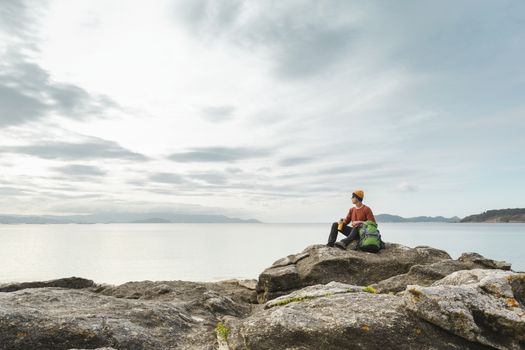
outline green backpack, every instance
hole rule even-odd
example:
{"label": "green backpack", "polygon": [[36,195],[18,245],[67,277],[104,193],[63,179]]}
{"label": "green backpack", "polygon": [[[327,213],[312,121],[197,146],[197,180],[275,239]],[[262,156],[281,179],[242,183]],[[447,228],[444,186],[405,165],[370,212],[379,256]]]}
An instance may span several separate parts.
{"label": "green backpack", "polygon": [[382,242],[380,233],[375,222],[368,220],[361,225],[359,232],[360,238],[356,248],[359,250],[377,253],[380,249],[384,248],[384,243]]}

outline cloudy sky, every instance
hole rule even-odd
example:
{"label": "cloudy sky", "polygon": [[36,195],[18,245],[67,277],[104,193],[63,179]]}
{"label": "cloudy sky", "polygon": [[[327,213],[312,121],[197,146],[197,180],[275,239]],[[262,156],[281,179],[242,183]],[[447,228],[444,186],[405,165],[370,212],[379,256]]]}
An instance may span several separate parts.
{"label": "cloudy sky", "polygon": [[525,1],[444,1],[282,1],[198,0],[176,1],[116,0],[0,1],[0,214],[62,214],[116,211],[164,211],[222,214],[271,222],[330,222],[344,215],[350,205],[349,194],[355,188],[365,189],[365,200],[378,214],[462,216],[491,208],[525,207]]}

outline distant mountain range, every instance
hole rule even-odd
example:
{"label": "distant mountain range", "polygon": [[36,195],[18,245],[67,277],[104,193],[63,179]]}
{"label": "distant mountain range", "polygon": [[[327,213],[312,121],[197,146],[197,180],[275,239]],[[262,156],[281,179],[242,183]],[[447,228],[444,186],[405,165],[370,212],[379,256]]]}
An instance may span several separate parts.
{"label": "distant mountain range", "polygon": [[[222,215],[194,214],[186,214],[162,212],[156,212],[154,213],[103,213],[84,215],[43,215],[39,216],[31,215],[4,215],[0,214],[0,224],[69,224],[73,223],[82,224],[107,223],[221,223],[262,223],[256,219],[245,219],[233,218]],[[385,214],[381,214],[375,215],[377,221],[385,223],[407,223],[412,222],[416,223],[435,222],[449,223],[502,222],[525,222],[525,208],[510,209],[489,210],[479,214],[468,216],[462,219],[456,216],[447,218],[442,216],[421,216],[405,218],[397,215]]]}
{"label": "distant mountain range", "polygon": [[458,223],[456,222],[467,223],[494,223],[498,222],[503,223],[525,223],[525,208],[515,208],[513,209],[507,209],[489,210],[479,214],[470,215],[462,219],[456,216],[449,218],[441,216],[430,217],[428,216],[422,216],[406,218],[400,216],[387,214],[380,214],[375,216],[378,222],[441,222]]}
{"label": "distant mountain range", "polygon": [[504,223],[525,223],[525,208],[516,208],[512,209],[508,209],[490,210],[484,212],[480,214],[471,215],[466,217],[461,220],[462,223],[495,223],[499,222]]}
{"label": "distant mountain range", "polygon": [[442,222],[455,223],[460,222],[461,218],[456,216],[454,217],[448,218],[441,216],[436,216],[432,217],[428,216],[421,216],[405,218],[400,216],[387,214],[380,214],[375,216],[376,220],[379,222],[402,223],[407,222],[416,222],[414,223],[421,222]]}
{"label": "distant mountain range", "polygon": [[192,214],[164,213],[98,213],[100,214],[78,215],[66,215],[62,216],[46,215],[39,216],[25,215],[0,215],[0,224],[67,224],[74,223],[83,224],[106,223],[260,223],[260,221],[253,219],[246,219],[232,218],[222,215]]}

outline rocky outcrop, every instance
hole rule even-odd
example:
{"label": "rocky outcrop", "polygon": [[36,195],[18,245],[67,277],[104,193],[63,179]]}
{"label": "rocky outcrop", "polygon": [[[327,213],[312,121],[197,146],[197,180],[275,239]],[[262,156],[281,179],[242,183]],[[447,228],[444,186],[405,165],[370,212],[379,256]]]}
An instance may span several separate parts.
{"label": "rocky outcrop", "polygon": [[267,302],[264,308],[241,320],[230,318],[226,324],[232,329],[227,343],[231,350],[284,349],[493,349],[525,349],[525,273],[518,273],[496,269],[475,269],[457,271],[427,287],[409,286],[401,295],[379,294],[372,288],[332,282],[325,285],[310,286]]}
{"label": "rocky outcrop", "polygon": [[416,265],[412,266],[407,273],[395,276],[379,282],[373,286],[383,292],[399,292],[405,290],[406,286],[412,284],[422,286],[429,286],[434,282],[456,271],[462,270],[483,269],[495,269],[510,270],[511,265],[506,262],[488,259],[476,253],[464,253],[456,260],[443,260],[432,264]]}
{"label": "rocky outcrop", "polygon": [[175,281],[134,281],[118,285],[100,284],[77,277],[46,281],[3,284],[0,289],[0,350],[45,349],[69,350],[94,349],[102,350],[199,349],[209,350],[270,349],[306,350],[323,349],[525,349],[525,274],[511,271],[508,263],[490,260],[474,253],[466,253],[454,261],[445,251],[427,247],[410,248],[395,244],[387,244],[385,249],[377,254],[314,245],[297,254],[278,260],[261,274],[258,280],[234,280],[211,283]]}
{"label": "rocky outcrop", "polygon": [[525,273],[516,273],[508,271],[475,269],[470,271],[457,271],[427,287],[415,286],[408,286],[404,296],[405,306],[420,318],[466,339],[499,349],[525,349]]}
{"label": "rocky outcrop", "polygon": [[401,297],[388,294],[376,294],[371,290],[367,292],[361,287],[339,283],[331,284],[311,286],[282,297],[267,302],[265,308],[258,310],[245,319],[228,318],[225,323],[230,330],[227,343],[230,350],[299,349],[303,350],[312,349],[335,350],[350,349],[488,349],[486,347],[453,334],[410,314]]}
{"label": "rocky outcrop", "polygon": [[201,302],[206,299],[206,295],[211,296],[215,294],[228,296],[239,303],[248,304],[256,303],[256,296],[255,292],[256,280],[228,280],[211,283],[179,281],[137,281],[127,282],[118,286],[107,284],[97,284],[88,290],[104,295],[119,298],[149,300],[157,300],[162,301],[175,299],[191,303]]}
{"label": "rocky outcrop", "polygon": [[412,266],[428,264],[451,259],[447,252],[433,248],[424,246],[412,248],[397,244],[387,243],[385,249],[376,254],[352,250],[352,249],[343,250],[322,245],[314,245],[306,248],[303,252],[278,260],[270,267],[263,271],[260,275],[256,289],[259,302],[263,303],[276,297],[287,294],[295,290],[306,286],[334,281],[356,285],[367,285],[379,282],[393,276],[406,273]]}
{"label": "rocky outcrop", "polygon": [[86,288],[94,286],[94,281],[88,279],[72,276],[74,277],[63,278],[45,281],[24,282],[16,283],[10,283],[0,284],[0,292],[12,292],[18,290],[30,288],[55,287],[74,289],[79,289]]}
{"label": "rocky outcrop", "polygon": [[112,347],[117,349],[214,349],[218,343],[215,328],[219,319],[227,315],[242,318],[251,312],[252,306],[249,302],[255,300],[254,282],[238,281],[229,281],[217,283],[198,283],[175,281],[142,281],[126,283],[118,286],[106,285],[96,285],[82,289],[74,289],[55,287],[28,288],[0,294],[0,350],[33,349],[91,349],[99,347]]}

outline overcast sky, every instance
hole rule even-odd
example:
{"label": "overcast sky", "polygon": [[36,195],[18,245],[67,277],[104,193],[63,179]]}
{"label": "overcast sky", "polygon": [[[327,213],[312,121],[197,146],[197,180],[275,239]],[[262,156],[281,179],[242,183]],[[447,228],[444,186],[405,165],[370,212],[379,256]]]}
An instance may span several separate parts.
{"label": "overcast sky", "polygon": [[525,207],[525,2],[521,0],[414,1],[217,1],[75,0],[35,1],[1,0],[0,11],[0,214],[63,214],[114,211],[165,211],[220,214],[269,222],[332,222],[347,213],[352,189],[363,188],[366,202],[378,214],[462,216],[492,208]]}

